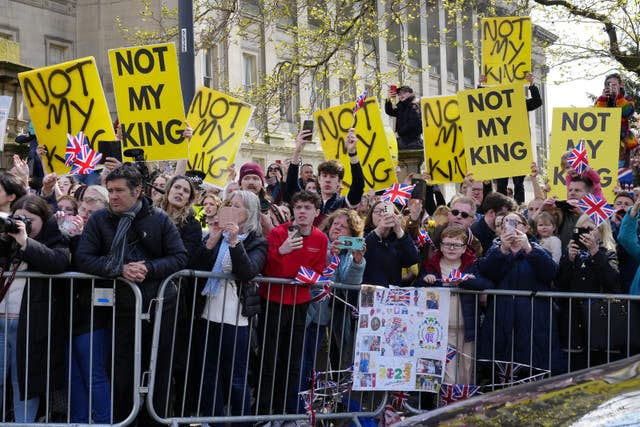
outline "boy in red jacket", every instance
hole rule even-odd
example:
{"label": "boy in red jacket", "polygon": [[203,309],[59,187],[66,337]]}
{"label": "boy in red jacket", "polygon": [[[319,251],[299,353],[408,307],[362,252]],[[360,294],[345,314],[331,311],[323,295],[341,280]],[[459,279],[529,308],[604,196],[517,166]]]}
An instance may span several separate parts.
{"label": "boy in red jacket", "polygon": [[[300,378],[300,365],[303,349],[305,326],[308,305],[311,298],[308,285],[282,285],[263,283],[260,287],[260,294],[263,300],[260,316],[260,336],[263,340],[263,358],[258,405],[258,414],[296,413]],[[320,274],[325,269],[328,240],[324,233],[313,225],[314,219],[319,215],[321,202],[318,194],[302,190],[292,197],[293,215],[295,219],[290,223],[280,225],[274,228],[267,237],[269,244],[264,276],[294,279],[300,267],[307,267]]]}

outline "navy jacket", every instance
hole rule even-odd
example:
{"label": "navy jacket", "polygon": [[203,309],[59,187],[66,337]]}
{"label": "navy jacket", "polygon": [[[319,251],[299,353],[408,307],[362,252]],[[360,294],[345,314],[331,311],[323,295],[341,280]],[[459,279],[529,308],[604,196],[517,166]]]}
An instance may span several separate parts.
{"label": "navy jacket", "polygon": [[391,285],[401,286],[402,282],[402,268],[407,268],[419,262],[419,252],[408,233],[404,233],[403,237],[398,239],[393,231],[385,238],[380,238],[373,230],[366,235],[365,240],[367,250],[364,256],[366,260],[366,265],[362,281],[363,284],[368,284],[387,287]]}

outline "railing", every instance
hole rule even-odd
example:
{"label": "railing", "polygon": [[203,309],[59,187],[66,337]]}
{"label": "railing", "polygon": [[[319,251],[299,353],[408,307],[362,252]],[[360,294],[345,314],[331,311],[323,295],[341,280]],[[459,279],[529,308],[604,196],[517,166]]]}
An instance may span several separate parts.
{"label": "railing", "polygon": [[[53,425],[83,424],[128,425],[141,416],[168,425],[199,423],[234,423],[241,424],[314,420],[357,425],[381,415],[389,399],[387,392],[355,392],[351,390],[359,287],[337,284],[313,286],[318,290],[313,303],[285,306],[258,299],[262,313],[246,319],[239,310],[238,300],[249,297],[232,286],[231,276],[184,270],[164,279],[152,305],[144,304],[138,284],[73,273],[51,276],[35,273],[18,273],[13,285],[25,283],[23,314],[5,310],[0,321],[0,359],[4,377],[1,424],[30,425],[34,406],[38,412],[37,422]],[[450,383],[476,384],[484,392],[620,359],[640,352],[640,296],[492,290],[474,291],[452,288],[450,319],[473,320],[474,324],[467,324],[467,339],[462,327],[448,338],[457,352],[445,374]],[[415,392],[398,399],[407,414],[424,412],[439,405],[435,394]],[[258,277],[254,279],[265,289],[282,296],[280,285],[292,283],[288,280]],[[200,294],[210,276],[222,279],[218,297],[207,299]],[[40,401],[13,406],[9,388],[12,382],[29,398],[36,396]],[[16,345],[24,350],[13,365],[10,356]],[[19,376],[14,379],[8,374],[14,367]]]}

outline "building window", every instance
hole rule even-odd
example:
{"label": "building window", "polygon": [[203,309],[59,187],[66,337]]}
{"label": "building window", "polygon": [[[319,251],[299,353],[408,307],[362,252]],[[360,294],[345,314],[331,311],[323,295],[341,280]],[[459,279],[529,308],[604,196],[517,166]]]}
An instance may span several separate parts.
{"label": "building window", "polygon": [[54,39],[48,39],[48,37],[45,41],[46,45],[46,65],[52,65],[60,63],[67,61],[71,59],[71,43],[65,41]]}
{"label": "building window", "polygon": [[251,54],[247,53],[243,53],[243,85],[246,90],[250,90],[254,89],[257,83],[257,60],[256,55]]}
{"label": "building window", "polygon": [[295,80],[290,82],[284,82],[279,89],[279,99],[280,103],[279,107],[281,120],[291,123],[295,123],[295,116],[298,111],[298,84]]}
{"label": "building window", "polygon": [[217,46],[213,46],[206,49],[205,52],[203,62],[204,60],[203,69],[203,85],[210,88],[217,89],[219,84],[218,77],[219,73],[218,48]]}

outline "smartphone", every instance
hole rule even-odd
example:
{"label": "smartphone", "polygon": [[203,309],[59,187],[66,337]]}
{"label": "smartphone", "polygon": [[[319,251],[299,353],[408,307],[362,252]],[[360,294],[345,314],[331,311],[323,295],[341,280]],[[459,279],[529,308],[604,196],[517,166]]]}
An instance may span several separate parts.
{"label": "smartphone", "polygon": [[390,91],[394,97],[397,93],[397,85],[390,85]]}
{"label": "smartphone", "polygon": [[414,199],[425,200],[426,187],[426,183],[423,179],[417,178],[412,178],[411,183],[414,187],[412,191],[412,195],[411,198]]}
{"label": "smartphone", "polygon": [[295,237],[299,235],[299,231],[300,229],[299,225],[295,224],[291,224],[288,228],[288,237],[291,238]]}
{"label": "smartphone", "polygon": [[504,234],[512,234],[515,232],[515,228],[514,225],[508,222],[503,221],[503,222],[502,226]]}
{"label": "smartphone", "polygon": [[364,250],[364,238],[360,237],[339,236],[338,241],[338,245],[336,246],[338,249],[359,250]]}
{"label": "smartphone", "polygon": [[114,140],[112,141],[98,141],[98,152],[102,154],[102,159],[101,157],[100,163],[105,163],[107,157],[111,157],[116,159],[120,162],[122,162],[122,146],[120,140]]}
{"label": "smartphone", "polygon": [[573,209],[573,206],[566,201],[558,200],[557,201],[556,199],[555,204],[556,207],[565,211],[569,211]]}
{"label": "smartphone", "polygon": [[312,120],[304,120],[302,130],[308,131],[312,132],[307,136],[305,137],[305,141],[312,142],[312,136],[314,125],[314,121]]}
{"label": "smartphone", "polygon": [[591,230],[588,228],[578,227],[574,227],[573,232],[571,239],[572,240],[576,243],[581,250],[587,250],[587,247],[581,242],[580,237],[581,235],[590,233]]}
{"label": "smartphone", "polygon": [[224,206],[219,209],[218,214],[218,221],[221,226],[229,222],[237,224],[242,224],[247,218],[247,213],[245,209],[236,207],[228,206]]}

